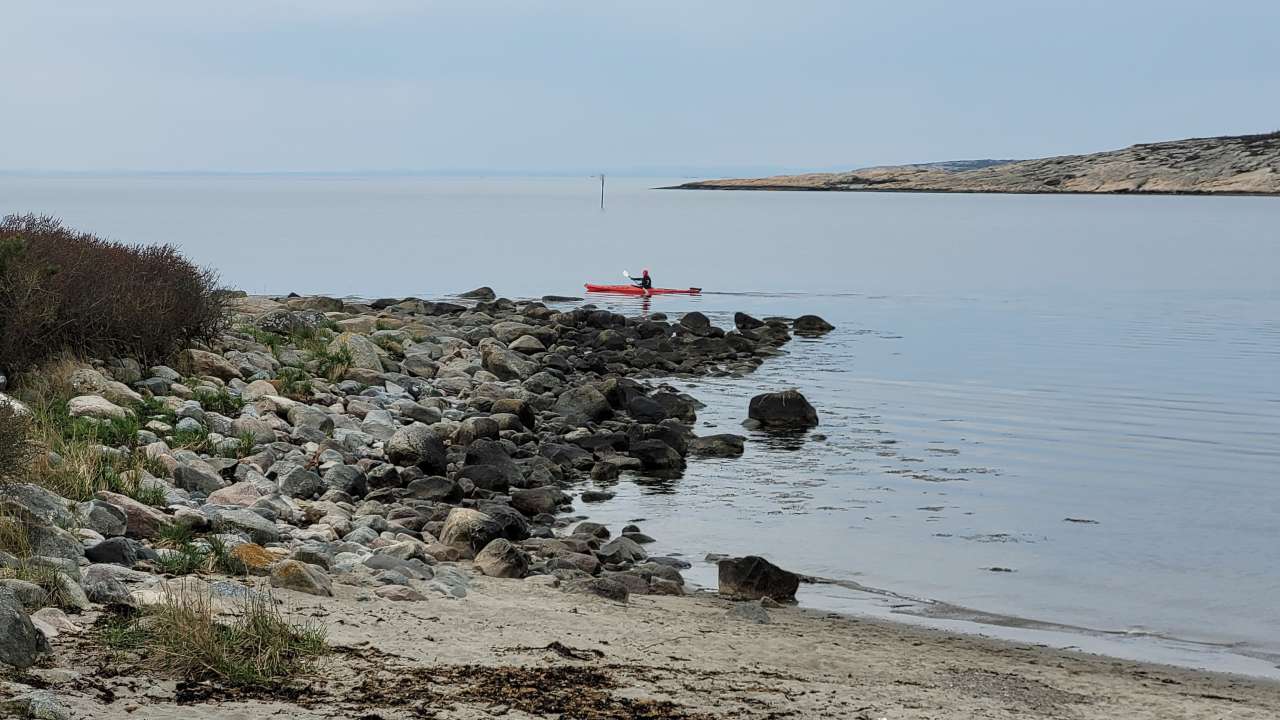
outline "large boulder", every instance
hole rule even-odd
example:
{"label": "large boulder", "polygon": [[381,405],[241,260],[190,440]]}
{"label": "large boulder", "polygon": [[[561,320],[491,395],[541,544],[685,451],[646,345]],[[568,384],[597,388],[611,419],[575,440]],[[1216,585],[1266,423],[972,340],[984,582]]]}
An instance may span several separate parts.
{"label": "large boulder", "polygon": [[34,522],[63,526],[70,525],[74,517],[68,503],[65,499],[41,486],[27,483],[5,485],[4,491],[0,498],[0,508]]}
{"label": "large boulder", "polygon": [[228,486],[228,484],[211,465],[201,460],[193,459],[175,467],[173,471],[174,484],[178,487],[189,491],[209,494]]}
{"label": "large boulder", "polygon": [[530,377],[539,370],[539,365],[516,351],[507,348],[490,338],[480,342],[481,360],[482,367],[503,380],[524,380]]}
{"label": "large boulder", "polygon": [[782,569],[757,555],[719,560],[718,565],[719,591],[721,595],[738,600],[758,600],[766,596],[778,602],[794,602],[800,576]]}
{"label": "large boulder", "polygon": [[630,444],[629,453],[640,461],[644,470],[670,471],[682,469],[686,463],[677,450],[662,440],[656,439],[648,439]]}
{"label": "large boulder", "polygon": [[492,300],[496,299],[496,293],[491,287],[483,286],[470,291],[459,293],[457,297],[467,299],[488,300]]}
{"label": "large boulder", "polygon": [[476,510],[464,508],[453,508],[447,516],[440,534],[440,542],[465,550],[470,553],[478,552],[503,535],[502,526],[487,514]]}
{"label": "large boulder", "polygon": [[121,510],[125,515],[127,520],[125,532],[127,536],[137,538],[150,538],[156,536],[163,527],[168,523],[168,519],[163,512],[123,495],[107,491],[99,491],[95,498]]}
{"label": "large boulder", "polygon": [[283,560],[273,566],[269,583],[274,587],[286,589],[324,597],[332,596],[332,581],[322,568],[294,560]]}
{"label": "large boulder", "polygon": [[239,508],[214,507],[206,506],[205,510],[211,517],[214,529],[220,532],[238,532],[248,536],[251,541],[261,545],[279,541],[280,537],[280,532],[275,523],[252,511]]}
{"label": "large boulder", "polygon": [[447,454],[443,440],[428,426],[418,421],[406,426],[398,428],[387,442],[385,449],[388,458],[391,462],[401,465],[415,465],[429,474],[442,474],[447,468]]}
{"label": "large boulder", "polygon": [[632,563],[647,559],[648,555],[641,545],[626,537],[618,537],[604,544],[596,553],[602,562],[613,564]]}
{"label": "large boulder", "polygon": [[749,418],[757,421],[766,428],[799,429],[814,427],[819,424],[817,411],[799,391],[792,389],[785,391],[758,395],[752,398],[749,404]]}
{"label": "large boulder", "polygon": [[612,415],[612,409],[608,401],[602,393],[591,385],[584,385],[568,389],[559,395],[552,409],[568,422],[575,425],[581,425],[605,419]]}
{"label": "large boulder", "polygon": [[528,489],[516,490],[511,493],[511,506],[528,516],[532,517],[542,514],[554,514],[560,506],[569,504],[571,498],[558,487],[550,486]]}
{"label": "large boulder", "polygon": [[520,469],[510,457],[501,441],[488,439],[477,439],[467,447],[465,458],[465,466],[459,476],[470,479],[478,487],[498,492],[506,492],[511,486],[521,486],[525,481]]}
{"label": "large boulder", "polygon": [[26,611],[12,593],[7,591],[0,591],[0,665],[6,665],[21,669],[29,668],[44,654],[50,651],[50,647],[45,637],[32,623]]}
{"label": "large boulder", "polygon": [[127,410],[102,397],[94,395],[83,395],[71,399],[68,403],[68,412],[72,418],[87,417],[101,420],[126,419],[131,413]]}
{"label": "large boulder", "polygon": [[499,538],[488,543],[476,556],[474,561],[475,567],[486,576],[505,578],[523,578],[528,574],[529,566],[529,555],[505,538]]}
{"label": "large boulder", "polygon": [[211,352],[195,349],[187,349],[182,356],[182,365],[192,374],[198,376],[211,376],[227,381],[241,378],[241,372],[233,363],[220,355]]}
{"label": "large boulder", "polygon": [[339,335],[329,344],[328,349],[330,353],[340,352],[344,349],[349,352],[352,360],[351,367],[381,373],[383,369],[381,361],[381,352],[377,345],[364,335],[360,335],[349,332],[344,332]]}
{"label": "large boulder", "polygon": [[794,330],[798,335],[815,336],[824,334],[834,329],[835,327],[820,317],[815,315],[805,315],[795,319],[793,326]]}

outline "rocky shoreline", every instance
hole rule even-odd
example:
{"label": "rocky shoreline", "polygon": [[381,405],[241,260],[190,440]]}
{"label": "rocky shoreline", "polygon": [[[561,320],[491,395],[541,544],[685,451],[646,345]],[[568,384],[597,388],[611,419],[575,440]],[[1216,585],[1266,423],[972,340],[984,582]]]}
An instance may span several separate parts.
{"label": "rocky shoreline", "polygon": [[[641,595],[684,595],[684,559],[648,556],[642,527],[609,528],[570,516],[574,503],[606,499],[620,473],[678,475],[690,456],[740,456],[745,438],[729,434],[698,437],[691,430],[700,403],[662,382],[662,378],[748,374],[797,334],[820,335],[832,328],[818,317],[756,319],[740,313],[728,332],[695,311],[673,321],[659,314],[635,319],[589,306],[557,309],[543,302],[505,300],[485,287],[446,302],[410,298],[355,302],[326,297],[236,297],[231,329],[209,345],[187,349],[172,365],[146,367],[129,357],[61,363],[46,382],[66,387],[65,414],[113,440],[91,448],[103,458],[127,464],[118,492],[102,489],[76,503],[32,482],[9,485],[0,496],[0,519],[22,531],[22,551],[0,553],[0,660],[19,674],[0,690],[14,708],[43,717],[66,716],[23,672],[56,663],[48,641],[82,629],[74,614],[142,608],[191,591],[219,603],[264,590],[328,598],[353,591],[361,598],[402,604],[465,598],[476,575],[542,585],[619,602]],[[793,600],[798,578],[757,557],[723,560],[720,581],[725,596],[774,606]],[[797,392],[789,391],[758,397],[750,406],[751,423],[793,428],[816,425],[817,413]],[[42,460],[53,468],[72,460],[53,455]],[[0,394],[7,406],[32,413],[14,398]],[[32,583],[33,567],[55,580]]]}
{"label": "rocky shoreline", "polygon": [[669,189],[797,191],[1048,194],[1237,195],[1280,195],[1280,133],[1274,133],[1189,139],[1141,144],[1113,151],[1022,160],[951,162],[872,167],[840,173],[816,173],[758,178],[735,178],[689,182]]}

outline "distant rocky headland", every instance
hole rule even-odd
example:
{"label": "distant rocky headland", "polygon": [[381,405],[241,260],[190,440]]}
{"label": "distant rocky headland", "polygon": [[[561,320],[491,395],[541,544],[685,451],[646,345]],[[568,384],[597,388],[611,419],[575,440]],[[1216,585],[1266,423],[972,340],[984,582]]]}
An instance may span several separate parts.
{"label": "distant rocky headland", "polygon": [[1280,194],[1280,131],[1264,134],[1188,139],[1136,145],[1120,150],[1025,160],[982,160],[872,167],[841,173],[820,173],[745,179],[722,179],[684,183],[674,189],[942,192],[994,193],[1221,194]]}

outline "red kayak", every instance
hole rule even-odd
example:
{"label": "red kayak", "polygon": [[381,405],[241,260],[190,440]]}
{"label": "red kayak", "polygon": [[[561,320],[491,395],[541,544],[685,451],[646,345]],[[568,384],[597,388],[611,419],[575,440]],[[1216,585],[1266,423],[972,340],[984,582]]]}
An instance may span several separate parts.
{"label": "red kayak", "polygon": [[[609,293],[631,295],[644,295],[646,290],[634,285],[605,285],[588,283],[584,285],[588,292]],[[651,295],[674,294],[682,294],[693,295],[700,294],[701,288],[676,289],[662,288],[651,288],[647,292]]]}

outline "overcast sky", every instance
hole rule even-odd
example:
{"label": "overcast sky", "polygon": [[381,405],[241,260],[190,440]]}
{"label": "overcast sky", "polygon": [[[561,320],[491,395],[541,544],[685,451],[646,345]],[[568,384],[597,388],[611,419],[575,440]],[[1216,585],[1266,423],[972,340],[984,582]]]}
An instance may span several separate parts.
{"label": "overcast sky", "polygon": [[992,157],[1018,158],[1106,149],[1160,139],[1280,129],[1280,1],[1086,0],[670,1],[294,0],[37,0],[0,0],[0,170],[404,170],[607,171],[839,168],[888,163]]}

